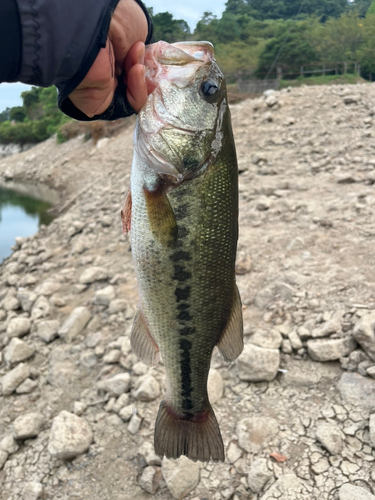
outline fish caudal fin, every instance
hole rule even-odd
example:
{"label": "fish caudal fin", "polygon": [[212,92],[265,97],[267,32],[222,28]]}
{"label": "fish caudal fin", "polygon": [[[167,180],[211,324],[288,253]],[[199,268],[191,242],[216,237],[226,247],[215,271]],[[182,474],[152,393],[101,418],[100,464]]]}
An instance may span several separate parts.
{"label": "fish caudal fin", "polygon": [[143,314],[139,306],[138,307],[134,320],[131,332],[131,345],[132,349],[142,362],[149,366],[153,366],[157,365],[160,359],[159,348],[150,333]]}
{"label": "fish caudal fin", "polygon": [[225,329],[217,345],[220,352],[226,361],[234,361],[242,352],[244,344],[243,341],[243,326],[242,307],[240,295],[237,287],[235,284],[233,299],[233,303],[231,313]]}
{"label": "fish caudal fin", "polygon": [[131,220],[132,200],[131,191],[129,187],[123,207],[121,211],[122,230],[125,235],[129,232],[130,232],[131,226]]}
{"label": "fish caudal fin", "polygon": [[183,455],[194,461],[208,462],[209,460],[218,461],[224,461],[224,447],[218,423],[211,405],[207,402],[207,409],[200,414],[188,419],[175,414],[172,408],[168,406],[167,402],[163,400],[160,405],[155,425],[154,444],[156,454],[170,458],[175,459]]}

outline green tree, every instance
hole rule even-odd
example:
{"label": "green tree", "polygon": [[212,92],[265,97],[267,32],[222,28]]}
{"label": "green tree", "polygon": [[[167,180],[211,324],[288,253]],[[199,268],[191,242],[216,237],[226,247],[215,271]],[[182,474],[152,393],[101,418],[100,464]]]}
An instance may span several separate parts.
{"label": "green tree", "polygon": [[22,122],[25,120],[26,116],[26,114],[24,108],[19,106],[20,107],[13,107],[10,109],[9,118],[12,121],[18,122]]}
{"label": "green tree", "polygon": [[[361,17],[365,17],[372,2],[372,0],[354,0],[354,1],[350,3],[350,8],[357,11]],[[374,12],[372,13],[375,13],[375,4],[373,7]]]}
{"label": "green tree", "polygon": [[156,41],[163,40],[167,42],[172,43],[183,40],[186,40],[190,34],[190,30],[187,22],[181,19],[178,20],[174,19],[172,14],[168,12],[162,12],[164,13],[159,13],[152,16],[154,27],[154,36]]}
{"label": "green tree", "polygon": [[4,122],[10,119],[10,112],[11,108],[7,107],[5,110],[0,113],[0,123]]}
{"label": "green tree", "polygon": [[359,18],[358,12],[354,11],[345,12],[339,19],[332,18],[328,19],[324,26],[325,34],[324,33],[325,44],[322,55],[323,60],[335,62],[354,61],[358,61],[361,46],[363,42],[363,37],[364,33],[363,26],[363,19]]}

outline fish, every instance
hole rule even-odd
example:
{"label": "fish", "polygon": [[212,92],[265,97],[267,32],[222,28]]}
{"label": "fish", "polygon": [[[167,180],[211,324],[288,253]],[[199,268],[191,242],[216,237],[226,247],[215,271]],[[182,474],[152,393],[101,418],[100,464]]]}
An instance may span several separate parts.
{"label": "fish", "polygon": [[154,449],[159,456],[175,459],[183,455],[194,461],[225,461],[224,446],[219,426],[208,397],[207,383],[213,349],[216,345],[226,361],[234,361],[243,351],[243,326],[241,301],[235,278],[235,263],[238,233],[238,169],[224,77],[216,62],[213,46],[208,42],[183,42],[171,44],[162,41],[148,46],[145,57],[146,79],[149,93],[147,101],[138,114],[133,141],[134,151],[129,190],[121,214],[124,233],[129,232],[139,291],[139,302],[131,333],[131,346],[136,355],[149,366],[155,366],[161,358],[165,366],[167,391],[157,414],[154,435]]}

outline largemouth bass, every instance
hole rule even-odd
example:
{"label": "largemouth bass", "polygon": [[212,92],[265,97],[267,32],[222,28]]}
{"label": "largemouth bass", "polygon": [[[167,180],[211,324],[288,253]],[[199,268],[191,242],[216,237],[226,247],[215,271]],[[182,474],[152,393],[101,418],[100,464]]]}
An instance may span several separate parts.
{"label": "largemouth bass", "polygon": [[184,455],[195,461],[224,461],[224,447],[219,427],[208,398],[207,381],[213,348],[217,345],[226,360],[231,361],[238,357],[243,348],[242,308],[234,271],[238,231],[238,171],[224,78],[216,63],[212,46],[207,42],[188,42],[172,44],[159,42],[146,48],[146,79],[150,92],[147,102],[139,113],[134,138],[134,151],[130,191],[122,211],[122,219],[125,232],[131,229],[131,243],[139,289],[139,304],[131,334],[131,343],[134,351],[147,365],[156,365],[161,354],[167,377],[167,392],[160,406],[155,426],[155,450],[158,455],[174,458]]}

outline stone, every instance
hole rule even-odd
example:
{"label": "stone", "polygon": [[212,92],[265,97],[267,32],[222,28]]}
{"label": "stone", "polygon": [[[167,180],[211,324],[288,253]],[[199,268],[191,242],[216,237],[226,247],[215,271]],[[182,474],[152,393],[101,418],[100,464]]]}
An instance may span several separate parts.
{"label": "stone", "polygon": [[21,305],[22,310],[26,312],[30,312],[34,303],[37,298],[37,294],[33,292],[22,291],[22,292],[17,293],[17,298],[19,301]]}
{"label": "stone", "polygon": [[28,394],[30,393],[38,387],[38,385],[37,381],[31,379],[31,378],[27,378],[17,387],[15,392],[18,394]]}
{"label": "stone", "polygon": [[312,498],[307,489],[300,479],[296,475],[292,473],[287,473],[280,476],[277,480],[266,492],[262,497],[262,500],[272,500],[276,499],[285,500],[297,500],[308,499]]}
{"label": "stone", "polygon": [[128,431],[132,434],[134,435],[135,434],[139,431],[142,421],[142,419],[139,415],[134,413],[131,418],[128,425]]}
{"label": "stone", "polygon": [[118,363],[121,357],[121,351],[117,349],[111,349],[103,358],[103,362],[109,364],[111,364]]}
{"label": "stone", "polygon": [[107,280],[108,278],[108,272],[103,268],[97,266],[93,266],[88,268],[83,272],[79,278],[79,283],[84,284],[91,284],[95,282],[100,281]]}
{"label": "stone", "polygon": [[6,311],[15,311],[19,309],[20,307],[20,303],[18,299],[14,296],[8,296],[10,297],[6,297],[0,304],[2,308]]}
{"label": "stone", "polygon": [[47,279],[38,285],[35,289],[35,294],[40,295],[49,296],[58,291],[62,286],[60,283],[55,282],[50,279]]}
{"label": "stone", "polygon": [[251,344],[246,344],[242,353],[236,362],[240,379],[251,382],[270,381],[274,379],[278,370],[280,362],[280,353],[278,349],[270,349],[261,347]]}
{"label": "stone", "polygon": [[95,294],[93,301],[95,304],[100,305],[108,306],[110,304],[111,300],[115,299],[116,295],[115,288],[111,285],[96,291]]}
{"label": "stone", "polygon": [[157,398],[160,394],[160,385],[158,381],[151,375],[146,375],[138,378],[133,395],[134,397],[140,401],[148,402],[153,400]]}
{"label": "stone", "polygon": [[375,496],[367,490],[361,487],[353,485],[349,483],[345,483],[340,487],[339,492],[339,500],[375,500]]}
{"label": "stone", "polygon": [[296,330],[292,330],[292,331],[288,333],[288,338],[290,342],[291,346],[294,350],[298,350],[302,348],[303,346],[302,342]]}
{"label": "stone", "polygon": [[236,433],[238,438],[238,445],[248,453],[257,453],[263,446],[267,444],[278,431],[278,424],[276,420],[270,417],[256,416],[251,416],[253,417],[246,418],[237,423]]}
{"label": "stone", "polygon": [[260,347],[272,349],[277,349],[281,346],[282,340],[282,335],[275,329],[265,330],[261,330],[257,329],[249,338],[249,342]]}
{"label": "stone", "polygon": [[16,389],[24,380],[30,376],[30,368],[27,364],[21,363],[14,368],[2,377],[1,381],[2,385],[2,391],[4,396],[7,396],[13,393]]}
{"label": "stone", "polygon": [[25,342],[16,337],[13,337],[10,342],[7,346],[4,351],[4,358],[7,364],[10,365],[16,364],[29,358],[35,354],[35,348],[29,345]]}
{"label": "stone", "polygon": [[312,330],[311,335],[314,338],[318,338],[325,337],[333,333],[339,332],[341,329],[342,324],[340,319],[336,316],[324,323],[320,326]]}
{"label": "stone", "polygon": [[129,395],[128,393],[124,393],[118,397],[113,406],[112,410],[117,413],[125,406],[129,404]]}
{"label": "stone", "polygon": [[254,298],[254,305],[258,308],[262,310],[264,309],[274,301],[274,296],[272,290],[269,288],[263,288],[257,292]]}
{"label": "stone", "polygon": [[161,458],[155,453],[153,444],[149,442],[144,442],[139,450],[140,455],[142,455],[148,465],[153,465],[160,466],[161,464]]}
{"label": "stone", "polygon": [[76,415],[80,416],[86,411],[87,407],[86,403],[79,401],[75,401],[73,405],[73,410]]}
{"label": "stone", "polygon": [[136,413],[136,408],[134,404],[130,404],[125,406],[119,410],[119,415],[123,421],[127,422],[131,419],[132,415]]}
{"label": "stone", "polygon": [[341,396],[344,401],[353,405],[373,410],[375,406],[375,380],[364,377],[357,373],[348,372],[344,372],[341,377],[338,384],[338,388]]}
{"label": "stone", "polygon": [[21,337],[29,333],[31,325],[30,319],[25,317],[14,317],[9,321],[6,332],[9,338],[10,337]]}
{"label": "stone", "polygon": [[321,474],[325,472],[329,469],[330,465],[330,464],[327,458],[325,457],[323,457],[320,459],[315,463],[311,465],[311,468],[313,472],[317,475]]}
{"label": "stone", "polygon": [[60,325],[59,320],[41,320],[36,322],[36,333],[44,342],[49,343],[53,340],[58,337],[58,332]]}
{"label": "stone", "polygon": [[23,440],[33,438],[37,436],[40,432],[44,419],[43,415],[38,412],[33,412],[17,417],[13,424],[13,431],[15,439],[19,440]]}
{"label": "stone", "polygon": [[348,337],[343,338],[324,340],[307,340],[307,348],[309,356],[314,360],[323,362],[328,361],[338,360],[342,357],[348,356],[357,346],[356,341],[350,336],[346,336]]}
{"label": "stone", "polygon": [[91,313],[87,308],[83,306],[79,306],[72,311],[67,319],[60,328],[58,332],[59,336],[63,338],[66,342],[70,342],[82,332],[91,318]]}
{"label": "stone", "polygon": [[63,460],[70,460],[86,452],[92,443],[93,435],[89,424],[82,418],[74,414],[64,410],[59,413],[53,420],[49,438],[48,449],[49,453],[54,457]]}
{"label": "stone", "polygon": [[358,343],[372,360],[375,361],[375,312],[371,312],[361,317],[356,323],[353,331],[353,335],[355,339]]}
{"label": "stone", "polygon": [[235,442],[231,442],[228,447],[226,452],[228,461],[233,464],[234,463],[241,457],[243,453],[241,449]]}
{"label": "stone", "polygon": [[19,449],[19,445],[18,444],[14,438],[13,434],[6,434],[0,442],[0,450],[6,451],[9,455],[13,454],[14,453]]}
{"label": "stone", "polygon": [[223,395],[224,387],[224,383],[221,375],[219,371],[215,369],[211,369],[209,373],[207,385],[209,400],[211,404],[215,404],[219,400],[220,400]]}
{"label": "stone", "polygon": [[115,314],[119,312],[126,311],[127,311],[128,305],[127,301],[123,299],[112,299],[109,306],[109,313],[111,314]]}
{"label": "stone", "polygon": [[266,103],[268,107],[273,107],[277,105],[278,104],[278,100],[274,94],[271,94],[266,97],[265,102]]}
{"label": "stone", "polygon": [[[375,413],[374,413],[370,415],[369,422],[369,427],[370,441],[373,447],[375,447]],[[1,448],[1,444],[0,446]]]}
{"label": "stone", "polygon": [[98,389],[107,392],[111,395],[115,396],[119,396],[124,393],[129,391],[130,387],[130,377],[129,373],[120,373],[109,378],[99,381],[97,384]]}
{"label": "stone", "polygon": [[97,365],[98,360],[94,350],[92,349],[88,349],[82,353],[80,357],[80,363],[87,368],[92,368]]}
{"label": "stone", "polygon": [[155,467],[151,466],[146,466],[143,470],[142,474],[139,480],[139,484],[144,490],[152,495],[156,493],[160,482],[160,475]]}
{"label": "stone", "polygon": [[181,500],[188,495],[191,491],[195,489],[198,484],[200,473],[199,475],[200,468],[199,464],[190,460],[186,456],[182,456],[176,460],[168,459],[164,457],[162,461],[162,473],[168,488],[168,489],[175,500]]}
{"label": "stone", "polygon": [[338,425],[334,422],[321,421],[317,423],[316,436],[317,439],[328,452],[332,455],[337,455],[341,453],[343,449],[343,434],[340,429]]}
{"label": "stone", "polygon": [[24,487],[22,491],[22,499],[25,500],[36,500],[40,498],[43,494],[43,485],[39,482],[33,481],[31,482],[27,482]]}
{"label": "stone", "polygon": [[2,469],[4,465],[8,458],[8,453],[5,451],[0,449],[0,470]]}
{"label": "stone", "polygon": [[247,478],[247,482],[250,489],[255,493],[260,493],[269,479],[273,476],[272,472],[268,468],[266,459],[261,458],[257,459],[251,464]]}
{"label": "stone", "polygon": [[33,320],[35,320],[46,317],[50,314],[52,309],[48,299],[44,296],[39,296],[35,303],[34,304],[31,312],[31,316]]}

